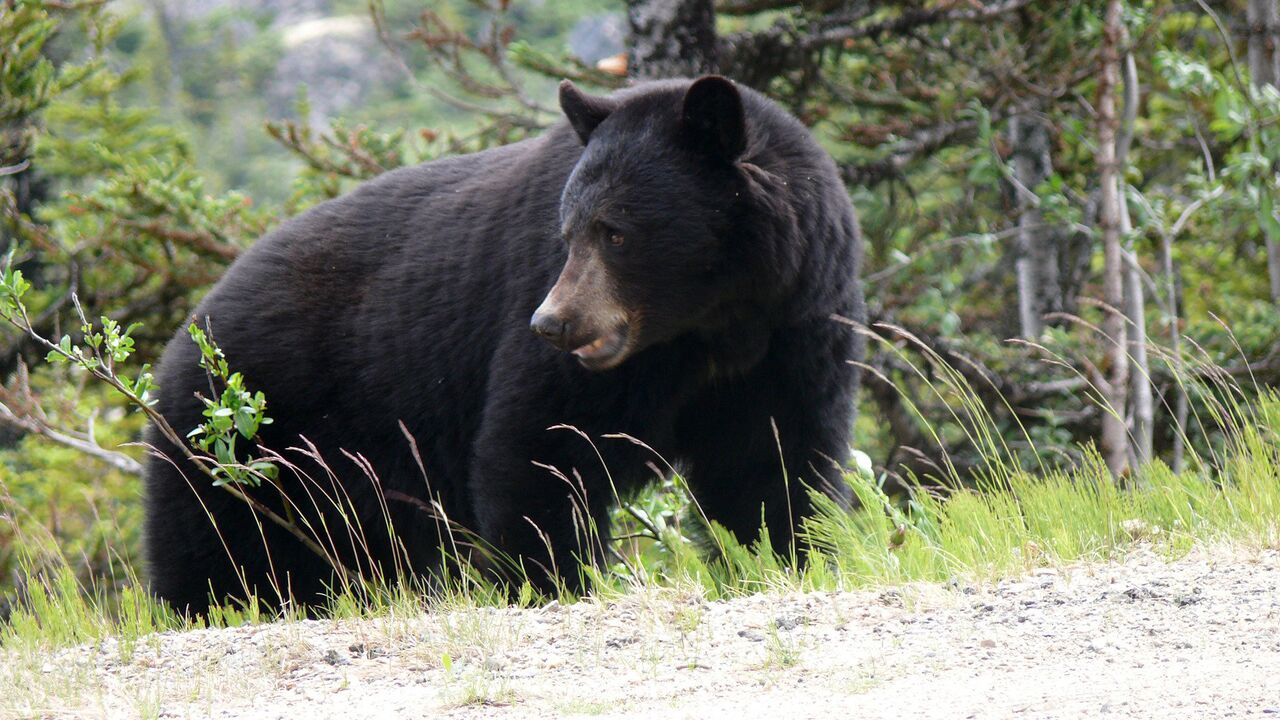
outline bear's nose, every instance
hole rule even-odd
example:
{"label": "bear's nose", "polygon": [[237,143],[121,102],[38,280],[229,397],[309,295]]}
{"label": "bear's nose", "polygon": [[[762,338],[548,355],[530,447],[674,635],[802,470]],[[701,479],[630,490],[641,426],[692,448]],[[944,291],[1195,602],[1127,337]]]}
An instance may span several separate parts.
{"label": "bear's nose", "polygon": [[532,317],[530,328],[535,333],[554,344],[560,345],[569,334],[569,325],[563,318],[554,313],[538,311]]}

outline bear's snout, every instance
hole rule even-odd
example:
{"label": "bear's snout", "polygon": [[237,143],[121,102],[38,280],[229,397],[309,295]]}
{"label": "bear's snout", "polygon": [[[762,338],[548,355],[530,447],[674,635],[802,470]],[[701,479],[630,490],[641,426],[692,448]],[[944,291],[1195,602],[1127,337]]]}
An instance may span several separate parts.
{"label": "bear's snout", "polygon": [[540,307],[532,316],[530,328],[533,332],[562,350],[567,350],[566,343],[571,334],[569,322],[557,313],[544,310]]}

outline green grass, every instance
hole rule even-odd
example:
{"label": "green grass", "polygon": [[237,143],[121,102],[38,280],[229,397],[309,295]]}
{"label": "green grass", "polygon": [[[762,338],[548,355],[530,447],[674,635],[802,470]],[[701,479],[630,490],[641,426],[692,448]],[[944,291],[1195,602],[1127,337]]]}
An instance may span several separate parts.
{"label": "green grass", "polygon": [[[1044,466],[1031,443],[1022,458],[996,433],[966,385],[944,374],[935,391],[955,401],[957,425],[981,447],[986,461],[978,483],[917,486],[908,498],[889,498],[869,471],[851,472],[847,477],[861,507],[851,512],[817,495],[817,512],[800,534],[812,548],[807,565],[798,570],[766,550],[768,539],[747,548],[715,526],[708,535],[715,551],[709,554],[688,538],[675,509],[697,506],[673,500],[684,488],[678,477],[619,516],[631,515],[650,537],[619,543],[620,560],[608,569],[582,568],[600,597],[671,587],[715,600],[760,592],[838,590],[921,581],[988,580],[1022,573],[1035,568],[1118,558],[1140,545],[1175,557],[1196,545],[1223,544],[1274,547],[1280,545],[1280,394],[1264,391],[1257,402],[1247,403],[1229,386],[1198,396],[1205,417],[1192,418],[1202,430],[1184,472],[1175,473],[1158,460],[1117,482],[1096,454],[1085,448],[1082,461],[1062,467]],[[85,587],[55,542],[33,542],[17,531],[21,592],[0,632],[0,699],[0,714],[50,707],[78,692],[93,692],[93,677],[52,678],[41,670],[43,659],[62,648],[79,645],[107,648],[123,663],[158,631],[235,626],[279,619],[256,606],[218,608],[206,619],[192,623],[153,601],[132,574],[106,588]],[[507,604],[508,596],[477,573],[464,571],[452,582],[429,593],[411,585],[368,584],[335,594],[326,612],[335,618],[378,618],[389,639],[403,626],[395,620],[444,611]],[[513,630],[482,625],[449,627],[435,658],[465,658],[469,648],[498,647]],[[460,666],[456,679],[460,703],[505,701],[506,692]],[[772,661],[784,667],[795,649],[778,645]],[[517,604],[537,602],[526,586]]]}
{"label": "green grass", "polygon": [[723,534],[716,534],[724,556],[712,562],[689,546],[671,542],[674,551],[663,568],[649,571],[646,581],[666,585],[697,584],[711,599],[762,591],[831,590],[920,581],[942,582],[957,578],[990,579],[1021,573],[1035,568],[1085,561],[1105,561],[1124,555],[1138,542],[1175,557],[1197,544],[1229,543],[1266,546],[1280,545],[1280,398],[1267,397],[1238,429],[1215,465],[1200,464],[1178,475],[1158,461],[1141,469],[1123,486],[1114,480],[1097,454],[1088,451],[1081,465],[1035,474],[994,462],[978,487],[943,492],[918,488],[905,505],[885,495],[869,478],[851,475],[849,479],[863,507],[852,514],[818,496],[819,514],[806,525],[804,536],[818,552],[802,572],[791,571],[769,553],[735,544]]}
{"label": "green grass", "polygon": [[[1115,482],[1095,454],[1076,467],[1036,475],[1018,470],[992,473],[980,487],[943,493],[919,489],[905,505],[885,495],[870,478],[851,473],[848,478],[863,507],[850,513],[819,496],[819,514],[807,523],[803,535],[816,550],[804,570],[798,572],[758,546],[745,548],[720,531],[713,534],[720,551],[709,557],[681,538],[666,537],[666,557],[647,568],[642,581],[634,575],[594,572],[598,594],[627,593],[640,584],[698,588],[712,600],[763,591],[830,590],[919,581],[945,581],[956,578],[990,579],[1078,561],[1104,561],[1123,555],[1139,542],[1176,557],[1196,544],[1224,542],[1275,547],[1280,541],[1280,397],[1266,398],[1220,454],[1218,466],[1203,465],[1176,475],[1159,461],[1140,470],[1124,488]],[[35,569],[24,565],[28,591],[0,632],[1,645],[32,652],[120,637],[122,650],[153,631],[190,626],[128,583],[121,594],[108,595],[81,588],[68,566]],[[465,584],[429,597],[403,585],[337,595],[328,610],[335,617],[405,616],[431,609],[503,604],[504,594],[472,577]],[[272,619],[252,608],[221,608],[207,624],[225,626]]]}

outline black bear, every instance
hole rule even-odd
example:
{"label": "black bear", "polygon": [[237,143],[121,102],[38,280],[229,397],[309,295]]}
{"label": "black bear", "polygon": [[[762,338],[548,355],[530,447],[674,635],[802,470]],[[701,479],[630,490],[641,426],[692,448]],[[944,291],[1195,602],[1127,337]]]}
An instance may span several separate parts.
{"label": "black bear", "polygon": [[[859,233],[850,201],[832,159],[797,120],[765,97],[720,76],[639,84],[608,96],[590,96],[563,82],[559,101],[567,120],[537,137],[507,146],[395,170],[281,225],[237,260],[194,312],[253,390],[265,391],[272,424],[263,426],[259,442],[286,457],[277,481],[246,492],[312,535],[348,569],[431,578],[445,558],[477,545],[520,566],[539,588],[579,583],[580,562],[600,557],[612,503],[654,477],[653,466],[680,468],[702,512],[749,542],[765,520],[778,550],[791,548],[795,523],[811,511],[808,487],[847,500],[840,469],[847,456],[862,345],[853,329],[832,317],[862,318]],[[319,600],[336,577],[332,566],[288,532],[210,482],[155,432],[146,481],[147,554],[153,591],[176,607],[201,613],[211,597]],[[185,331],[170,342],[159,366],[160,412],[180,434],[198,425],[210,382]]]}

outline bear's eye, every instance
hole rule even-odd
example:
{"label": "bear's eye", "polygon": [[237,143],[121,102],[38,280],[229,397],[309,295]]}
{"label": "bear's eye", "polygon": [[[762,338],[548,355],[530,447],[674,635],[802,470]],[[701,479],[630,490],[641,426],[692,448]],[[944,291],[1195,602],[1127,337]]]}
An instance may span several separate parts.
{"label": "bear's eye", "polygon": [[625,241],[624,237],[620,232],[610,232],[609,239],[610,244],[615,247],[621,247]]}

